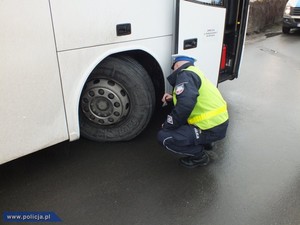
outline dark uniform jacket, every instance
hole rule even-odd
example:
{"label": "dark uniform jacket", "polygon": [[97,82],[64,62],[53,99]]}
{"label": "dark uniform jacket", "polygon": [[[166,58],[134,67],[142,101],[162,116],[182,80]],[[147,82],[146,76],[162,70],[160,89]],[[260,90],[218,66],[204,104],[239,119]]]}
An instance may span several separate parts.
{"label": "dark uniform jacket", "polygon": [[187,120],[193,109],[197,101],[197,96],[198,98],[199,93],[198,91],[201,85],[201,80],[199,76],[193,72],[184,70],[182,70],[194,65],[191,63],[186,63],[176,70],[170,75],[167,78],[172,87],[173,87],[177,97],[177,102],[170,114],[168,115],[167,119],[164,123],[163,128],[168,129],[175,129],[183,125],[187,125]]}

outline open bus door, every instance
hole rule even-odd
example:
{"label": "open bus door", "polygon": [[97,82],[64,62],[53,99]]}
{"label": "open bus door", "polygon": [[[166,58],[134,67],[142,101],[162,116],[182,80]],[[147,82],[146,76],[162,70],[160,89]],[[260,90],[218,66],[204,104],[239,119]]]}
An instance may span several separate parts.
{"label": "open bus door", "polygon": [[192,56],[197,59],[196,65],[203,71],[207,78],[211,80],[216,85],[224,80],[237,78],[242,55],[247,24],[247,20],[249,0],[177,0],[177,34],[175,46],[175,53]]}

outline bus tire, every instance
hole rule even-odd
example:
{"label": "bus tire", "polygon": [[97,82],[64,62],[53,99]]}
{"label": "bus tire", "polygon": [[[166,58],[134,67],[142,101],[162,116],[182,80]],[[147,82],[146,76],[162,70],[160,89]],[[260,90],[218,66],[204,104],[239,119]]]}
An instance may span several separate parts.
{"label": "bus tire", "polygon": [[101,142],[110,141],[124,141],[132,139],[142,132],[147,125],[153,113],[155,104],[155,91],[151,79],[146,71],[137,61],[130,57],[126,56],[111,56],[102,61],[98,67],[92,72],[83,89],[80,100],[79,114],[80,120],[80,132],[82,136],[88,139]]}

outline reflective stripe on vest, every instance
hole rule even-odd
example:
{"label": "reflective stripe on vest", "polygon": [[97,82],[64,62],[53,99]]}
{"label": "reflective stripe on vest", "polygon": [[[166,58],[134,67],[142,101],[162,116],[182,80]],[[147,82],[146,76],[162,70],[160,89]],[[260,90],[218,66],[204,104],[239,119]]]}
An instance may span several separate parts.
{"label": "reflective stripe on vest", "polygon": [[204,120],[209,119],[213,117],[223,113],[227,111],[227,105],[225,105],[215,110],[201,114],[192,118],[189,118],[188,121],[189,124],[195,124]]}

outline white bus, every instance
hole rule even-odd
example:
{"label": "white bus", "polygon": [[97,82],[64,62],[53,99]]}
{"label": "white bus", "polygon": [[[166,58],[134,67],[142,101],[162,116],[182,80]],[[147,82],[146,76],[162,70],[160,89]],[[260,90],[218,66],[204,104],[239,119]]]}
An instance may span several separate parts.
{"label": "white bus", "polygon": [[157,102],[165,91],[171,91],[164,78],[171,73],[171,54],[185,54],[195,57],[200,68],[216,85],[220,82],[237,77],[242,53],[246,29],[249,0],[114,0],[110,1],[98,0],[0,0],[0,7],[0,120],[1,124],[0,141],[0,164],[66,140],[73,141],[82,136],[95,141],[116,141],[129,140],[135,137],[147,126]]}

